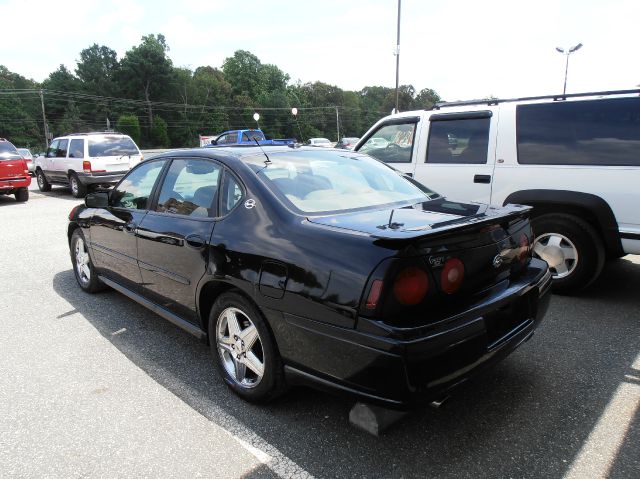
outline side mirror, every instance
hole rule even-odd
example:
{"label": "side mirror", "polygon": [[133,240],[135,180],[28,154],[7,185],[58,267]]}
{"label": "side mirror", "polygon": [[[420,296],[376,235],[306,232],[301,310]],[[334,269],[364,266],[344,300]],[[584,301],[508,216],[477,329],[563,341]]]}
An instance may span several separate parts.
{"label": "side mirror", "polygon": [[217,141],[218,140],[212,139],[210,143],[212,145],[216,145],[218,144]]}
{"label": "side mirror", "polygon": [[104,208],[108,207],[109,201],[109,194],[105,192],[96,192],[90,193],[85,197],[85,205],[89,208]]}

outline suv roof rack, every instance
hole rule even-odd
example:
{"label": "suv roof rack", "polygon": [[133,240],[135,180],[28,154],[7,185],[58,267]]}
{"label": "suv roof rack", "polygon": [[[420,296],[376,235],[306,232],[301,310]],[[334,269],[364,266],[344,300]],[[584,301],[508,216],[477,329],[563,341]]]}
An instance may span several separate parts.
{"label": "suv roof rack", "polygon": [[93,132],[82,132],[70,133],[66,135],[61,135],[64,136],[86,136],[90,135],[109,134],[113,134],[122,135],[124,134],[116,131],[95,131]]}
{"label": "suv roof rack", "polygon": [[443,107],[460,106],[481,105],[485,104],[489,106],[507,102],[528,101],[534,100],[551,99],[554,101],[562,101],[570,98],[592,96],[604,96],[622,94],[640,94],[640,89],[631,89],[629,90],[621,90],[590,92],[554,95],[538,96],[503,99],[492,98],[488,99],[480,99],[463,101],[441,102],[436,103],[433,108],[434,110],[438,110]]}

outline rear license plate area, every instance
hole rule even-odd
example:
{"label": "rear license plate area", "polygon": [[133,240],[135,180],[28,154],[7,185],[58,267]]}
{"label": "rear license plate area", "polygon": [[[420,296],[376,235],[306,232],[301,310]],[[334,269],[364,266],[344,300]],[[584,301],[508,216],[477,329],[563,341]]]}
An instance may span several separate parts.
{"label": "rear license plate area", "polygon": [[487,349],[492,349],[497,346],[514,332],[522,328],[524,324],[532,321],[533,313],[531,300],[532,296],[528,293],[507,305],[485,315],[484,318],[489,347]]}

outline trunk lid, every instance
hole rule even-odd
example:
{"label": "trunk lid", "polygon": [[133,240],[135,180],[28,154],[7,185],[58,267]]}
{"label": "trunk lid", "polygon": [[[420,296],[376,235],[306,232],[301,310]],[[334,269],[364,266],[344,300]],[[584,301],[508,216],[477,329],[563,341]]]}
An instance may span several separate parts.
{"label": "trunk lid", "polygon": [[27,167],[25,160],[19,155],[13,155],[2,153],[0,153],[0,178],[4,179],[11,178],[21,178],[25,176],[25,171]]}

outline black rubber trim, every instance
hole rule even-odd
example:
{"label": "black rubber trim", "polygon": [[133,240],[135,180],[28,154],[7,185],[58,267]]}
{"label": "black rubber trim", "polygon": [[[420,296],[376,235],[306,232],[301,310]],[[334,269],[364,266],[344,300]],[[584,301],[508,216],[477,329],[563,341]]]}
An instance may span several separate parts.
{"label": "black rubber trim", "polygon": [[534,217],[536,213],[535,206],[548,207],[553,207],[553,212],[562,212],[563,206],[575,210],[589,212],[595,216],[597,223],[596,227],[602,236],[607,252],[619,255],[623,254],[620,234],[615,216],[609,204],[599,196],[582,192],[562,190],[553,190],[533,189],[513,192],[504,200],[503,205],[511,203],[529,205],[534,207]]}
{"label": "black rubber trim", "polygon": [[453,113],[440,113],[432,114],[429,118],[430,121],[446,121],[468,119],[477,119],[492,118],[493,112],[489,110],[482,110],[480,111],[459,112]]}
{"label": "black rubber trim", "polygon": [[620,234],[620,238],[625,239],[640,240],[640,233],[629,233],[621,232]]}
{"label": "black rubber trim", "polygon": [[197,326],[185,320],[156,304],[148,300],[142,296],[103,276],[99,276],[99,279],[107,285],[157,314],[177,326],[201,340],[206,337],[206,333]]}
{"label": "black rubber trim", "polygon": [[123,254],[95,243],[91,243],[91,246],[98,251],[109,256],[122,260],[128,263],[137,265],[137,259],[133,257]]}

